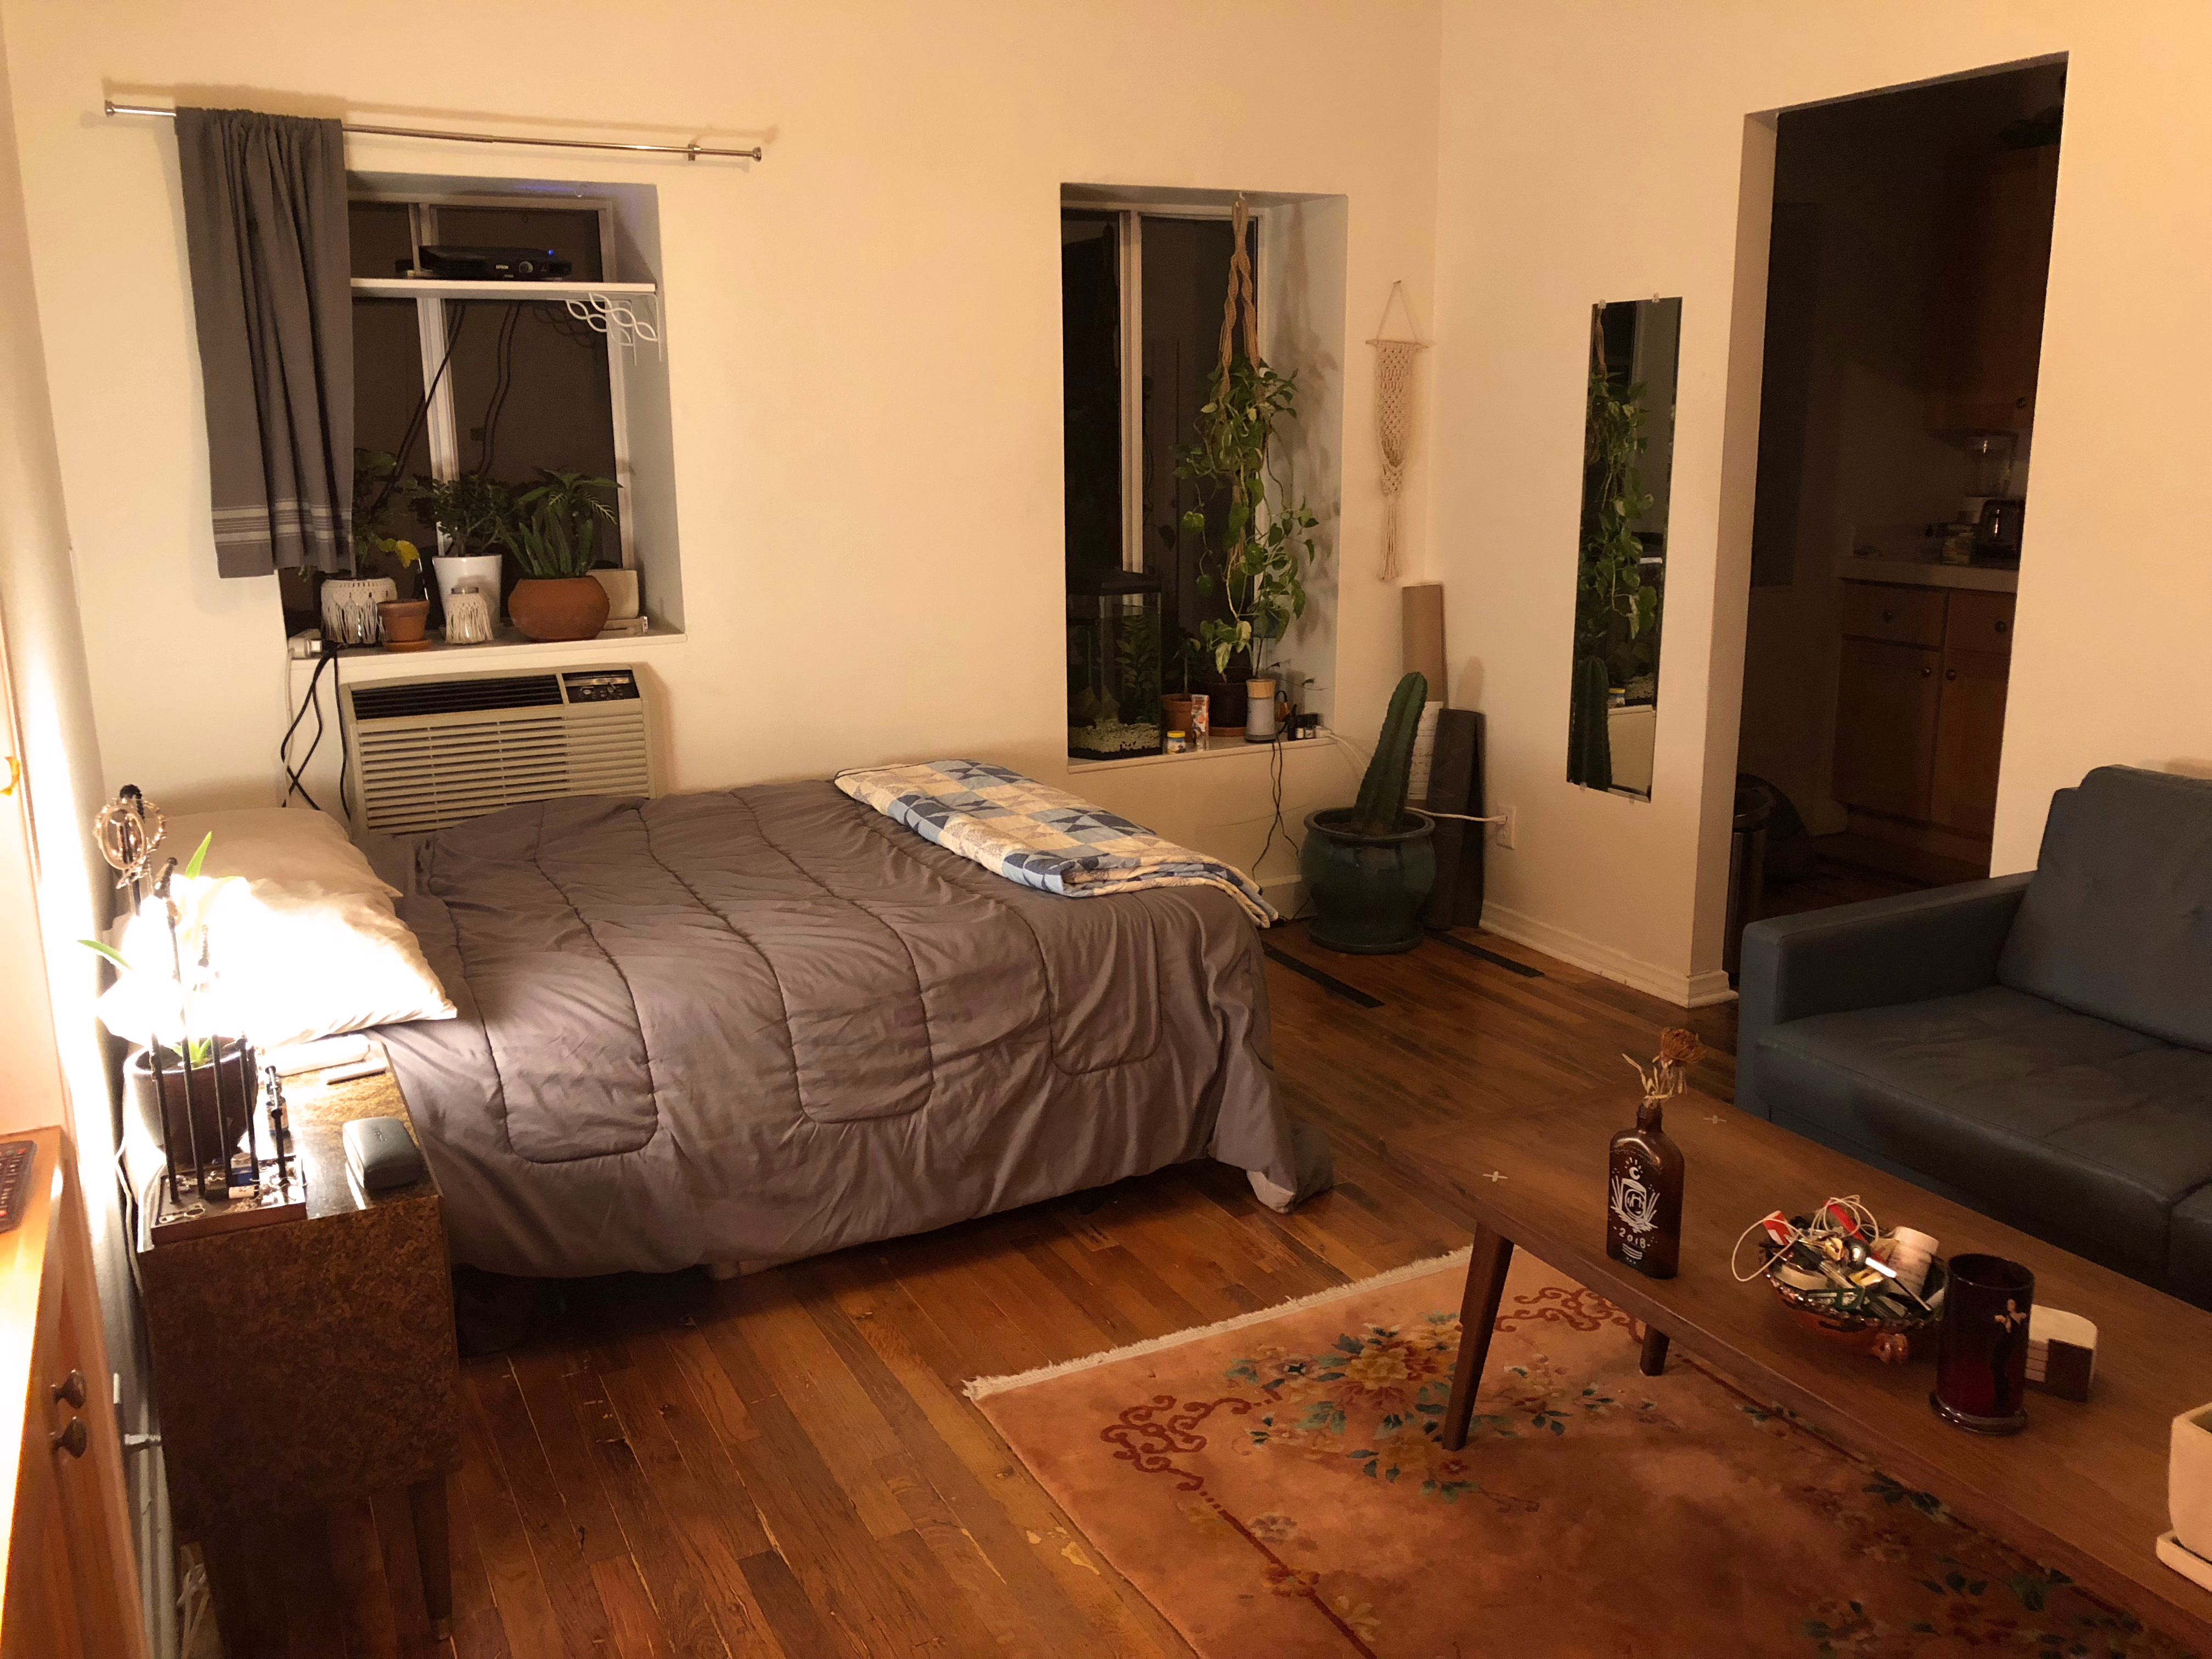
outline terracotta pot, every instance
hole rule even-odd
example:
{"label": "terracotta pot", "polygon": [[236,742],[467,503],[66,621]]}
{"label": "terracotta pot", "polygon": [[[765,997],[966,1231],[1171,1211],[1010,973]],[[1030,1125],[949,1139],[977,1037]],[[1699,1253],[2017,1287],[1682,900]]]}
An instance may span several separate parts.
{"label": "terracotta pot", "polygon": [[428,599],[382,601],[378,606],[384,641],[389,649],[418,647],[424,642],[428,608]]}
{"label": "terracotta pot", "polygon": [[609,601],[606,590],[590,575],[550,579],[526,578],[518,582],[508,599],[508,615],[517,629],[531,640],[543,641],[585,640],[595,637],[608,618]]}
{"label": "terracotta pot", "polygon": [[1162,700],[1167,729],[1182,731],[1195,747],[1209,736],[1209,700],[1206,693],[1188,694],[1164,694]]}

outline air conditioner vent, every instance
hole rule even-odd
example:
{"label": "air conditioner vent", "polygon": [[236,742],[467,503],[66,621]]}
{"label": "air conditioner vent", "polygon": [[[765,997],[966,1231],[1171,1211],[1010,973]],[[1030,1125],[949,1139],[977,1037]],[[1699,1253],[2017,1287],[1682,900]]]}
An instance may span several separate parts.
{"label": "air conditioner vent", "polygon": [[561,679],[554,674],[526,676],[471,678],[394,683],[363,687],[350,694],[357,717],[363,720],[392,719],[474,710],[514,709],[562,704]]}
{"label": "air conditioner vent", "polygon": [[571,670],[542,676],[469,677],[385,683],[343,691],[356,829],[388,835],[427,832],[519,804],[567,796],[656,793],[651,763],[652,704],[634,669]]}

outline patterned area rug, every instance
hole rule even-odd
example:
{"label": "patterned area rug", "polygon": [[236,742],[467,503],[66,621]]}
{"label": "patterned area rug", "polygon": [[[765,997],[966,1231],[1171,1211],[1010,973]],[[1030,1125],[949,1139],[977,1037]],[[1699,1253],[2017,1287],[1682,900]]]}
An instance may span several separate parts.
{"label": "patterned area rug", "polygon": [[2182,1651],[1953,1516],[1936,1496],[1909,1491],[1676,1355],[1661,1378],[1642,1376],[1626,1314],[1522,1253],[1510,1279],[1468,1449],[1447,1454],[1437,1435],[1456,1347],[1464,1258],[1411,1268],[1312,1302],[1050,1370],[969,1385],[988,1419],[1083,1530],[1208,1659],[1475,1659],[1475,1656],[1938,1656],[2001,1654],[2166,1659]]}

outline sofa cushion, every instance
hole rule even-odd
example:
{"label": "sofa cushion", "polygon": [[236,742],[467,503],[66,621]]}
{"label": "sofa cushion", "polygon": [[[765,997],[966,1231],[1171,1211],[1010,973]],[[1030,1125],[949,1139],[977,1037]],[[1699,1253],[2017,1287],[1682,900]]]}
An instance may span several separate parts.
{"label": "sofa cushion", "polygon": [[2037,866],[1998,963],[1999,983],[2177,1042],[2212,1050],[2212,781],[2130,768],[2107,767],[2091,771],[2078,787],[2055,794]]}
{"label": "sofa cushion", "polygon": [[2001,986],[1936,1000],[1823,1015],[1777,1025],[1758,1039],[1762,1093],[1777,1112],[1813,1123],[1887,1162],[1982,1196],[1996,1211],[2064,1236],[2094,1238],[2114,1255],[2160,1274],[2167,1259],[2169,1210],[2212,1178],[2212,1057]]}

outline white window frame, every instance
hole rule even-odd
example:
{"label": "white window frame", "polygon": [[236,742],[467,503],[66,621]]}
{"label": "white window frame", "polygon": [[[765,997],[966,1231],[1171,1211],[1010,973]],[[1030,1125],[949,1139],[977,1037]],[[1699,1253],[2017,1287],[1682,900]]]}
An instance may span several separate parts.
{"label": "white window frame", "polygon": [[[1233,208],[1187,204],[1106,201],[1063,196],[1062,210],[1112,215],[1117,221],[1119,327],[1121,344],[1121,446],[1123,538],[1121,564],[1126,571],[1142,572],[1146,567],[1143,486],[1143,368],[1142,222],[1145,217],[1226,222],[1233,218]],[[1265,338],[1264,209],[1247,208],[1254,243],[1254,289],[1255,298],[1255,333]]]}
{"label": "white window frame", "polygon": [[[617,269],[616,204],[611,198],[585,197],[373,191],[353,191],[351,201],[403,204],[409,208],[411,254],[419,266],[421,247],[438,243],[437,216],[440,207],[476,207],[523,210],[593,211],[598,216],[601,279],[611,283],[621,280]],[[616,478],[621,568],[636,568],[632,509],[634,483],[629,456],[624,353],[611,337],[606,350]],[[459,424],[455,410],[453,374],[440,375],[423,421],[434,479],[447,483],[461,474]],[[433,293],[413,297],[417,310],[420,380],[428,386],[444,359],[447,343],[446,299]],[[445,552],[448,538],[441,527],[437,532],[440,553]]]}

